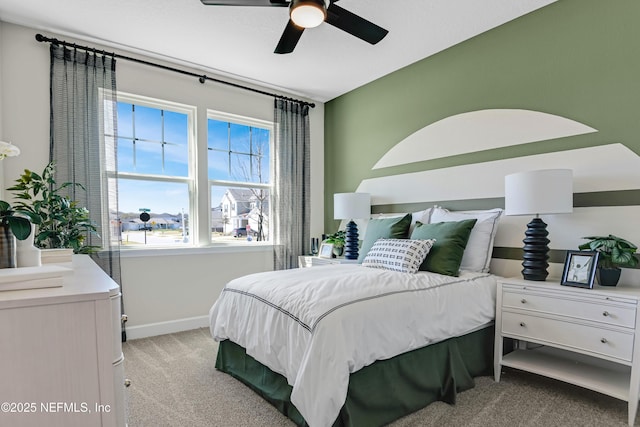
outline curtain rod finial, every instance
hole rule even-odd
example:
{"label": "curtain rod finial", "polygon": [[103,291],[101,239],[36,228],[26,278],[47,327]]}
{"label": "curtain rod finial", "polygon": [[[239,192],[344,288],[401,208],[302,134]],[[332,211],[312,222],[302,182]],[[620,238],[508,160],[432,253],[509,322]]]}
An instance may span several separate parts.
{"label": "curtain rod finial", "polygon": [[38,33],[38,34],[35,35],[35,38],[38,42],[42,42],[46,40],[45,39],[43,35]]}

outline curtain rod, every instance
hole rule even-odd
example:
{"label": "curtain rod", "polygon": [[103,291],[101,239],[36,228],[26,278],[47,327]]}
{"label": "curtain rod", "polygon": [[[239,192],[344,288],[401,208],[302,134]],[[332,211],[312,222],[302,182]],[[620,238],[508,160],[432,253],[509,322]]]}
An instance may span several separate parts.
{"label": "curtain rod", "polygon": [[35,39],[39,42],[48,42],[54,44],[65,46],[101,54],[142,64],[198,78],[200,83],[204,84],[206,80],[208,80],[227,85],[264,95],[271,96],[275,98],[294,102],[314,108],[316,104],[260,90],[234,83],[218,79],[205,75],[201,75],[191,72],[168,66],[118,54],[114,52],[108,52],[94,48],[73,43],[59,40],[55,38],[49,38],[40,34],[36,34]]}

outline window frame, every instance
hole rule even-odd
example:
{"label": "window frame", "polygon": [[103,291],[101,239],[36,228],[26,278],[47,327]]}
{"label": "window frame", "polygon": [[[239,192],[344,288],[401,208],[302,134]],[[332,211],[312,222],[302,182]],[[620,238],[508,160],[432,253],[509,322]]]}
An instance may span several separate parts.
{"label": "window frame", "polygon": [[[275,141],[275,126],[272,121],[210,109],[122,91],[116,91],[116,103],[120,102],[186,114],[187,118],[188,146],[188,177],[178,176],[125,172],[108,170],[105,162],[103,171],[109,179],[117,180],[121,178],[142,181],[183,183],[187,184],[189,201],[189,233],[191,237],[188,244],[170,245],[148,245],[137,247],[121,247],[124,252],[153,255],[159,250],[168,253],[189,253],[195,249],[234,247],[241,251],[267,247],[272,245],[272,227],[268,227],[268,234],[265,241],[256,241],[248,242],[244,240],[219,242],[212,240],[212,219],[211,210],[212,206],[211,195],[213,187],[240,188],[263,188],[269,191],[269,201],[268,217],[270,221],[273,216],[273,205],[271,201],[275,187],[274,157]],[[258,183],[209,179],[208,164],[208,119],[210,119],[265,129],[269,130],[269,183]],[[198,134],[198,114],[203,108],[205,111],[207,122],[203,136]],[[104,116],[106,112],[102,111],[103,117],[101,121],[101,142],[106,143],[106,136],[104,125]],[[199,189],[199,184],[207,182],[207,194],[205,198]],[[109,201],[104,199],[105,210],[109,209]],[[206,200],[207,206],[203,209],[200,205]],[[117,155],[114,160],[116,169],[118,160]],[[206,227],[206,239],[203,232],[202,227]],[[202,217],[206,210],[206,219]],[[199,158],[204,155],[205,159]]]}
{"label": "window frame", "polygon": [[[197,194],[196,190],[197,172],[197,134],[196,130],[197,122],[197,107],[176,102],[118,91],[116,95],[117,103],[123,102],[139,106],[174,112],[187,115],[187,143],[188,173],[187,177],[181,176],[116,171],[107,171],[107,175],[117,180],[124,179],[136,181],[159,182],[165,182],[187,184],[189,203],[189,233],[191,237],[188,244],[174,245],[146,245],[142,247],[132,247],[120,246],[124,250],[142,250],[152,248],[186,248],[202,246],[202,242],[198,242],[198,227],[199,223]],[[116,168],[118,160],[116,155]],[[120,213],[120,206],[117,207]]]}
{"label": "window frame", "polygon": [[[209,150],[208,139],[208,133],[205,139],[207,158],[207,165],[208,199],[208,208],[209,214],[208,222],[209,230],[212,230],[212,225],[211,211],[213,207],[211,197],[213,187],[242,188],[250,189],[255,188],[263,188],[269,190],[269,204],[268,217],[270,221],[273,217],[273,205],[271,201],[273,196],[275,175],[274,172],[274,159],[273,155],[275,146],[274,141],[274,123],[269,121],[211,109],[207,109],[207,130],[209,120],[213,120],[241,125],[266,129],[269,131],[269,183],[255,183],[243,181],[221,180],[209,179],[208,166],[208,154]],[[268,227],[268,234],[265,241],[259,242],[250,242],[251,245],[271,244],[273,236],[272,231],[273,227]],[[210,244],[214,245],[219,244],[212,240],[212,233],[208,232]],[[240,241],[234,244],[248,244]]]}

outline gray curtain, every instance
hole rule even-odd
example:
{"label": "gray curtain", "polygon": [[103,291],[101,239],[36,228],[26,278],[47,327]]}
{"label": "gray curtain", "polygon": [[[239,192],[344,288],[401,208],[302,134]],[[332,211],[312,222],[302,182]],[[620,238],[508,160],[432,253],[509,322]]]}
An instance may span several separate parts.
{"label": "gray curtain", "polygon": [[[116,149],[117,121],[115,59],[110,56],[87,52],[52,44],[50,48],[50,161],[55,162],[55,179],[58,184],[69,182],[81,184],[83,188],[74,185],[68,187],[71,199],[88,208],[92,222],[97,228],[98,234],[86,234],[86,245],[104,247],[103,251],[92,254],[92,258],[121,286],[119,243],[120,229],[117,214]],[[101,142],[104,134],[111,135],[107,137]]]}
{"label": "gray curtain", "polygon": [[294,268],[298,266],[298,256],[308,254],[310,249],[310,150],[309,107],[299,103],[276,98],[274,115],[275,143],[274,169],[275,179],[275,188],[273,198],[273,208],[274,266],[275,270]]}

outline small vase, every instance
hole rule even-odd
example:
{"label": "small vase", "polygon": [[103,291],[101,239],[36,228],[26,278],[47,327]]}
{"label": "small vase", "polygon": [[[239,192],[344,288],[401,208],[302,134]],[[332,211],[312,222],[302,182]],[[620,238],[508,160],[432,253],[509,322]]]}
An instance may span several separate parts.
{"label": "small vase", "polygon": [[17,248],[16,254],[17,260],[17,267],[28,267],[41,266],[41,249],[34,247],[35,225],[32,223],[30,235],[24,240],[17,240],[16,244]]}
{"label": "small vase", "polygon": [[14,235],[7,224],[0,226],[0,268],[16,268],[16,239]]}

